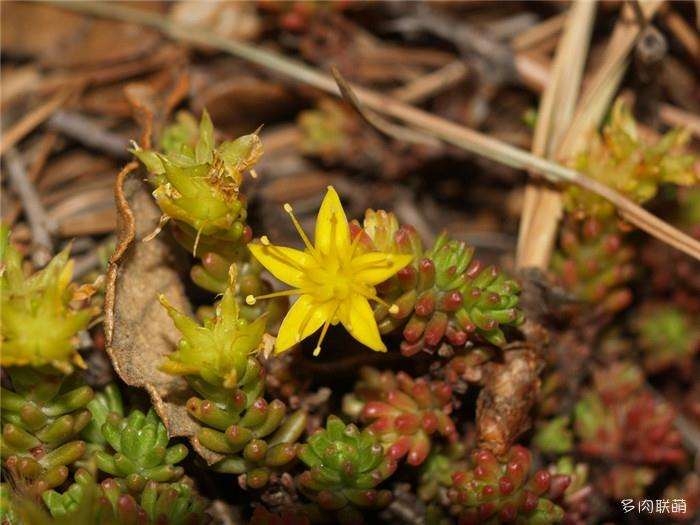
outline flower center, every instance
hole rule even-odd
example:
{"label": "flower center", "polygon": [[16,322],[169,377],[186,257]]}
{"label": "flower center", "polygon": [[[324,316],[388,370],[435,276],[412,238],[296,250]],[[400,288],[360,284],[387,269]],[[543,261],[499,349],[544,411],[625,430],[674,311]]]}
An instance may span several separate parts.
{"label": "flower center", "polygon": [[[314,356],[320,353],[322,342],[330,325],[338,322],[337,314],[341,304],[348,301],[353,294],[358,294],[368,299],[385,305],[391,314],[398,313],[398,306],[394,304],[390,305],[378,298],[374,286],[358,280],[357,269],[351,265],[360,237],[359,233],[352,241],[349,250],[338,250],[335,244],[335,232],[331,232],[332,245],[327,254],[312,244],[294,214],[291,205],[285,203],[284,207],[304,243],[307,254],[311,256],[311,261],[303,265],[293,259],[277,248],[277,256],[287,264],[295,268],[303,274],[300,288],[276,292],[256,297],[250,295],[246,297],[246,304],[254,305],[256,300],[282,296],[306,294],[312,297],[314,302],[320,305],[333,301],[334,311],[324,323],[318,343],[314,351]],[[265,235],[260,238],[261,244],[272,250],[276,249]],[[338,220],[334,214],[331,221]]]}

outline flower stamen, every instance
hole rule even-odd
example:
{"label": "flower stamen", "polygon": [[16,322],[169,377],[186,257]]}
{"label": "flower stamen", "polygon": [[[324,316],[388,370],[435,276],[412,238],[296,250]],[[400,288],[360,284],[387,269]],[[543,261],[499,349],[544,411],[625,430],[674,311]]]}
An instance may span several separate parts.
{"label": "flower stamen", "polygon": [[289,214],[295,228],[302,239],[306,248],[313,257],[318,261],[319,259],[316,251],[303,229],[301,225],[296,218],[294,214],[292,206],[288,203],[284,203],[283,209]]}
{"label": "flower stamen", "polygon": [[321,344],[325,336],[330,325],[330,320],[326,320],[324,324],[317,344],[313,352],[313,356],[318,356],[320,354],[321,350]]}
{"label": "flower stamen", "polygon": [[367,298],[376,302],[386,307],[391,314],[397,314],[399,311],[399,306],[395,304],[390,304],[375,295],[368,295]]}
{"label": "flower stamen", "polygon": [[323,326],[319,339],[315,348],[314,349],[313,354],[315,357],[319,355],[321,351],[321,345],[325,337],[329,327],[337,312],[339,305],[337,305],[334,310],[332,314],[327,318]]}
{"label": "flower stamen", "polygon": [[256,304],[257,300],[273,298],[278,297],[282,297],[307,293],[306,289],[296,288],[297,289],[292,289],[280,291],[262,295],[257,296],[253,296],[252,294],[247,295],[245,299],[246,304],[251,306]]}

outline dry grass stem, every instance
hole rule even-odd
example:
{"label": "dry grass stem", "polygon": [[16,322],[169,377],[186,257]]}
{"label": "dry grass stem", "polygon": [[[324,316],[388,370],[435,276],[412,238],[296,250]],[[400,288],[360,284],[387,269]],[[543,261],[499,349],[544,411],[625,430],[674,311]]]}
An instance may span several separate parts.
{"label": "dry grass stem", "polygon": [[50,219],[42,204],[38,193],[33,183],[29,180],[24,161],[16,149],[12,147],[6,151],[5,160],[7,171],[12,185],[20,199],[30,227],[35,248],[32,252],[33,263],[38,267],[42,267],[48,263],[51,258],[53,251],[52,233],[55,229],[54,223]]}
{"label": "dry grass stem", "polygon": [[25,116],[12,126],[0,139],[0,155],[4,154],[7,150],[16,144],[37,127],[45,121],[63,105],[74,92],[73,89],[65,89],[60,91],[43,104]]}
{"label": "dry grass stem", "polygon": [[[557,49],[550,76],[550,80],[541,99],[532,147],[533,154],[550,158],[554,157],[566,130],[570,126],[579,94],[595,16],[596,4],[591,2],[577,2],[570,8],[564,32]],[[530,267],[547,268],[562,208],[557,190],[539,185],[529,184],[525,191],[516,258],[517,267]]]}
{"label": "dry grass stem", "polygon": [[512,38],[510,42],[513,49],[515,52],[523,51],[536,46],[542,42],[560,33],[564,27],[567,17],[567,13],[562,13],[551,17],[535,25]]}

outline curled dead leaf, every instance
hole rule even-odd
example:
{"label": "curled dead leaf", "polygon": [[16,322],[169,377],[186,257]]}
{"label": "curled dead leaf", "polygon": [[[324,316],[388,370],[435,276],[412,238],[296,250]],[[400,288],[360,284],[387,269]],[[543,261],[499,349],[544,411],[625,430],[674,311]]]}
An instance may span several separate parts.
{"label": "curled dead leaf", "polygon": [[210,464],[219,461],[222,457],[201,447],[195,436],[200,426],[187,414],[186,403],[192,393],[184,378],[166,374],[159,369],[165,355],[173,351],[179,338],[177,330],[157,299],[160,294],[166,295],[171,304],[180,311],[192,312],[183,284],[187,265],[186,254],[168,235],[161,235],[148,242],[143,242],[144,237],[154,230],[160,218],[160,211],[154,202],[136,162],[130,162],[118,176],[115,191],[118,221],[117,229],[118,243],[115,251],[109,262],[105,300],[105,326],[106,348],[117,374],[129,386],[145,388],[155,409],[171,436],[188,437],[196,451]]}
{"label": "curled dead leaf", "polygon": [[487,449],[500,456],[506,453],[520,435],[528,429],[531,423],[530,412],[538,396],[541,382],[539,376],[543,363],[537,352],[531,346],[521,343],[515,343],[505,349],[503,362],[493,362],[488,364],[484,380],[484,387],[479,394],[477,402],[477,431],[479,446]]}

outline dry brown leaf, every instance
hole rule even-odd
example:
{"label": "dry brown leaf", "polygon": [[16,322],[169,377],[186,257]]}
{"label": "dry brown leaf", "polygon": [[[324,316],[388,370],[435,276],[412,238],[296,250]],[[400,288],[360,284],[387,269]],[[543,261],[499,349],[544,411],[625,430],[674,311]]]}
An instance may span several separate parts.
{"label": "dry brown leaf", "polygon": [[122,380],[130,386],[144,388],[148,393],[155,409],[168,430],[169,435],[189,437],[195,450],[210,464],[222,458],[201,447],[195,437],[199,426],[188,415],[185,404],[192,394],[184,378],[169,375],[158,369],[165,356],[173,350],[178,340],[178,332],[158,299],[158,294],[165,294],[172,305],[180,311],[192,312],[183,284],[183,271],[186,267],[185,253],[167,235],[160,235],[146,243],[141,240],[156,229],[160,216],[160,211],[151,196],[136,162],[132,162],[117,176],[116,199],[118,219],[118,244],[109,264],[105,301],[105,328],[106,346],[115,370]]}

